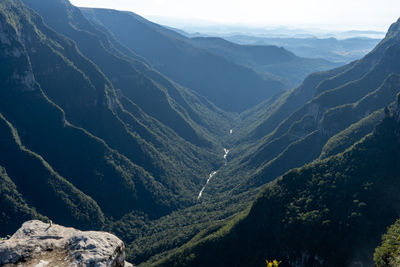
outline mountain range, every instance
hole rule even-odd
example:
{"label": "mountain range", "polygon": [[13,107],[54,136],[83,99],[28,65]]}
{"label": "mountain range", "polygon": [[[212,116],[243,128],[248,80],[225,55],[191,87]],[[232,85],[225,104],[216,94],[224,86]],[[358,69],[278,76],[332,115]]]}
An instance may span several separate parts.
{"label": "mountain range", "polygon": [[309,58],[323,58],[332,62],[345,64],[358,59],[362,57],[375,47],[381,39],[374,36],[370,37],[357,36],[345,37],[326,37],[304,36],[286,36],[282,37],[266,36],[252,36],[241,34],[233,34],[222,37],[232,42],[244,45],[273,45],[285,47],[285,48],[299,56]]}
{"label": "mountain range", "polygon": [[203,37],[189,39],[191,43],[210,52],[224,57],[236,63],[252,69],[266,77],[276,77],[285,83],[289,89],[300,84],[308,74],[333,68],[338,65],[323,59],[319,59],[301,58],[282,47],[278,47],[273,45],[240,45],[233,43],[221,38]]}
{"label": "mountain range", "polygon": [[[359,263],[370,266],[375,262],[385,266],[382,262],[395,261],[388,256],[400,209],[397,201],[399,145],[400,39],[400,21],[393,24],[384,38],[364,57],[341,66],[325,60],[300,57],[282,47],[261,45],[238,45],[220,38],[189,38],[130,12],[75,7],[67,0],[2,0],[0,6],[0,156],[0,235],[12,234],[24,221],[32,219],[48,220],[86,230],[105,230],[117,235],[126,243],[128,260],[140,266],[265,266],[265,260],[279,259],[283,266],[349,266]],[[382,242],[380,236],[393,224]]]}

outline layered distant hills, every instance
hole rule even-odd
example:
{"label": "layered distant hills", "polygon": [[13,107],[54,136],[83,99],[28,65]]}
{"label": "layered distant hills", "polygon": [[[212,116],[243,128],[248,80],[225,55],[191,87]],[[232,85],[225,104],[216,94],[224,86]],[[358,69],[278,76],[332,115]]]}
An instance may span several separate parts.
{"label": "layered distant hills", "polygon": [[[383,40],[363,58],[339,67],[323,59],[301,58],[281,46],[237,45],[218,38],[188,38],[130,12],[100,9],[80,9],[63,0],[2,0],[0,4],[0,217],[0,235],[11,234],[27,219],[53,220],[62,225],[113,232],[126,242],[128,260],[140,266],[265,266],[265,259],[280,259],[283,266],[349,266],[353,263],[373,264],[373,249],[379,245],[381,236],[400,215],[398,203],[399,116],[397,95],[400,91],[400,22],[394,23]],[[389,245],[385,241],[374,257],[385,260]]]}
{"label": "layered distant hills", "polygon": [[146,58],[153,67],[182,85],[194,90],[211,101],[219,107],[227,111],[240,112],[260,102],[260,99],[268,98],[285,89],[284,84],[276,79],[265,79],[252,70],[215,55],[188,43],[186,37],[144,19],[134,13],[100,9],[83,9],[84,14],[92,21],[98,23],[108,29],[122,44],[138,54]]}
{"label": "layered distant hills", "polygon": [[272,46],[240,46],[221,39],[210,38],[198,39],[190,39],[176,32],[151,22],[133,13],[99,9],[82,9],[83,13],[93,22],[101,24],[109,30],[126,46],[145,58],[158,70],[179,83],[192,89],[204,96],[221,108],[228,111],[241,112],[260,102],[260,99],[272,96],[282,89],[288,89],[300,82],[308,74],[315,71],[325,70],[337,65],[325,60],[305,59],[297,57],[285,49]]}
{"label": "layered distant hills", "polygon": [[[363,56],[375,47],[379,42],[381,40],[374,36],[376,34],[381,35],[379,33],[370,32],[373,36],[371,37],[362,37],[363,32],[360,32],[361,36],[352,36],[351,31],[349,37],[345,33],[343,37],[334,37],[318,38],[312,35],[295,37],[285,36],[278,37],[260,36],[252,36],[240,34],[235,34],[224,36],[224,38],[232,42],[245,45],[273,45],[285,47],[285,48],[299,56],[310,58],[323,58],[332,62],[342,62],[344,63],[356,60]],[[368,36],[368,32],[365,33]]]}
{"label": "layered distant hills", "polygon": [[239,45],[225,40],[221,38],[203,37],[199,37],[190,39],[191,43],[210,52],[224,57],[236,63],[247,67],[253,69],[265,77],[274,77],[281,80],[283,82],[290,88],[294,87],[301,83],[307,75],[313,72],[327,70],[337,66],[340,64],[335,64],[324,59],[318,59],[302,58],[295,55],[284,48],[271,45]]}

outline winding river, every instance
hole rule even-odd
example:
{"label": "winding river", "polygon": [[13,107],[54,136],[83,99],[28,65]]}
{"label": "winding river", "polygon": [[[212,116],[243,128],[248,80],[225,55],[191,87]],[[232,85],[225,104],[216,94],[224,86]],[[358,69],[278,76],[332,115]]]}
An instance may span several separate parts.
{"label": "winding river", "polygon": [[209,174],[209,178],[207,180],[206,184],[201,190],[199,193],[197,200],[199,200],[202,196],[202,194],[208,184],[212,178],[217,172],[218,171],[214,171]]}
{"label": "winding river", "polygon": [[[209,175],[209,176],[206,183],[199,193],[197,199],[197,201],[198,199],[199,201],[202,196],[203,192],[206,188],[209,183],[214,176],[215,175],[216,175],[218,171],[212,171]],[[224,155],[223,157],[225,161],[224,165],[226,166],[227,164],[227,157],[230,151],[228,149],[224,148]]]}

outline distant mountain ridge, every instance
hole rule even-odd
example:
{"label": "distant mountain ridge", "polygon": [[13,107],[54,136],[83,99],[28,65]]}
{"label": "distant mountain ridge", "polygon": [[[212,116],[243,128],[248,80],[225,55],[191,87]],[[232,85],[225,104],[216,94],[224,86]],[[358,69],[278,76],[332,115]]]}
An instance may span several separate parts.
{"label": "distant mountain ridge", "polygon": [[250,36],[241,34],[234,35],[224,36],[224,38],[232,42],[244,45],[272,45],[281,46],[301,57],[312,58],[323,58],[332,62],[343,63],[347,63],[359,59],[375,47],[382,38],[372,38],[354,37],[343,39],[337,39],[333,37],[322,38],[322,37],[317,38],[313,36],[285,37]]}
{"label": "distant mountain ridge", "polygon": [[211,37],[198,37],[190,39],[190,43],[201,48],[205,49],[211,53],[217,54],[227,58],[233,62],[253,69],[266,77],[275,77],[285,82],[290,87],[288,88],[294,87],[301,83],[305,77],[314,72],[327,70],[338,66],[339,65],[322,59],[315,59],[301,58],[295,55],[291,52],[282,47],[278,47],[273,45],[240,45],[224,40],[226,39]]}
{"label": "distant mountain ridge", "polygon": [[[136,31],[137,38],[135,41],[131,35],[129,40],[125,39],[128,35],[120,31],[120,27],[117,27],[116,22],[111,20],[111,13],[115,13],[114,17],[120,17],[116,11],[82,9],[86,16],[93,21],[104,25],[108,28],[130,48],[149,60],[156,68],[170,77],[186,86],[195,90],[213,101],[215,95],[204,94],[197,84],[201,84],[208,88],[214,87],[219,92],[220,88],[215,87],[217,83],[222,88],[228,79],[232,79],[239,74],[239,69],[234,69],[222,62],[221,58],[228,59],[231,63],[253,70],[269,82],[280,82],[284,84],[284,88],[289,88],[301,82],[305,76],[313,72],[329,69],[337,65],[326,60],[299,58],[289,52],[274,46],[241,46],[216,38],[188,38],[177,32],[148,21],[134,13],[121,13],[132,17],[129,25],[132,31]],[[188,71],[195,67],[184,65],[188,63],[201,64],[204,68],[195,70],[199,77],[214,77],[210,73],[206,75],[201,73],[218,63],[219,69],[224,69],[227,73],[232,73],[230,77],[222,76],[212,81],[212,85],[204,84],[204,81],[199,81],[194,76],[189,80],[177,73],[171,73],[171,69],[165,70],[167,64],[174,69],[180,67]],[[245,86],[241,81],[236,81],[237,85],[228,85],[233,91],[229,97],[234,100],[238,85],[248,88],[257,80],[250,81],[246,78],[249,73],[242,68],[242,79],[247,81]],[[158,43],[170,42],[161,49],[154,47],[145,46],[142,42],[153,43],[157,35]],[[182,59],[173,66],[170,58],[166,57],[163,50],[168,54],[174,53],[176,58]],[[202,61],[194,60],[193,55],[202,56]],[[265,89],[269,90],[271,86],[265,85]],[[208,53],[222,58],[211,57]],[[176,52],[176,47],[184,48]],[[221,71],[216,70],[215,72],[222,75]],[[241,96],[243,102],[247,96]],[[204,55],[201,50],[209,52]],[[211,66],[203,65],[213,62]],[[125,25],[121,19],[121,25]],[[194,74],[186,73],[186,76]]]}
{"label": "distant mountain ridge", "polygon": [[240,112],[253,105],[259,103],[261,99],[266,99],[283,90],[285,86],[277,79],[269,79],[265,80],[252,70],[233,63],[222,57],[213,54],[189,44],[187,38],[177,33],[150,22],[131,12],[121,12],[113,10],[95,9],[82,9],[83,13],[92,21],[99,23],[109,29],[119,41],[136,53],[144,57],[158,70],[182,85],[194,90],[211,101],[219,107],[227,111]]}

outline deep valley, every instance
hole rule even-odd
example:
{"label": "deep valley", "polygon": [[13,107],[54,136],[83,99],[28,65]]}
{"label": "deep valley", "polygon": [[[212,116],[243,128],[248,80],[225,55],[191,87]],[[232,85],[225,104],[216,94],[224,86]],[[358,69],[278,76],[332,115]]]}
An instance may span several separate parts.
{"label": "deep valley", "polygon": [[[400,62],[400,20],[392,24],[385,37],[370,51],[349,62],[334,62],[333,58],[310,58],[273,44],[241,44],[218,37],[192,37],[150,21],[132,12],[95,8],[79,8],[64,0],[0,0],[0,237],[12,234],[27,220],[36,219],[85,230],[107,231],[116,235],[125,243],[127,260],[137,266],[266,266],[265,259],[279,259],[281,266],[381,266],[398,266],[400,252],[397,241],[400,213]],[[357,51],[364,49],[374,41],[361,42]]]}

